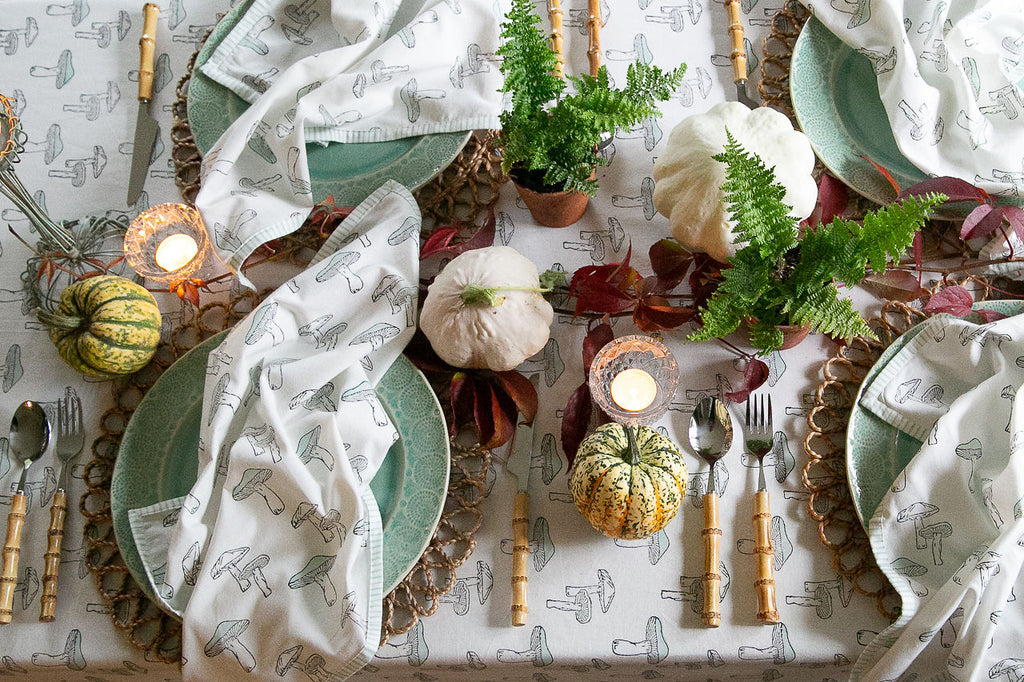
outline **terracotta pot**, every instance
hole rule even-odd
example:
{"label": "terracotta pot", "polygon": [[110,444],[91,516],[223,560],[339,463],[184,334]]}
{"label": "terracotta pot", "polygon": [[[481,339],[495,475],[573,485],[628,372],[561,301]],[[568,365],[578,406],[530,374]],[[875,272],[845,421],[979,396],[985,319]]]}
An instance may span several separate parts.
{"label": "terracotta pot", "polygon": [[565,227],[571,225],[579,220],[585,212],[589,202],[589,196],[579,192],[571,191],[537,192],[521,185],[513,180],[514,185],[536,222],[541,225],[551,227]]}
{"label": "terracotta pot", "polygon": [[806,325],[802,326],[792,325],[779,325],[778,329],[783,332],[783,343],[780,350],[791,349],[803,341],[809,334],[810,327]]}

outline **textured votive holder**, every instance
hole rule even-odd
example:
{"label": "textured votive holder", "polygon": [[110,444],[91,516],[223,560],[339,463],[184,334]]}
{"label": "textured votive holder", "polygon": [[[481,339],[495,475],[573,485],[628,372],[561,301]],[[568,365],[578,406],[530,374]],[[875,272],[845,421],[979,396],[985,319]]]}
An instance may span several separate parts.
{"label": "textured votive holder", "polygon": [[124,252],[127,263],[136,273],[148,279],[167,283],[184,280],[196,274],[204,264],[210,249],[210,241],[198,211],[184,204],[166,203],[149,208],[133,220],[124,237]]}
{"label": "textured votive holder", "polygon": [[657,339],[641,335],[631,335],[618,338],[604,346],[593,359],[589,375],[589,383],[593,399],[614,421],[624,424],[647,424],[657,419],[668,409],[678,384],[678,365],[672,353]]}

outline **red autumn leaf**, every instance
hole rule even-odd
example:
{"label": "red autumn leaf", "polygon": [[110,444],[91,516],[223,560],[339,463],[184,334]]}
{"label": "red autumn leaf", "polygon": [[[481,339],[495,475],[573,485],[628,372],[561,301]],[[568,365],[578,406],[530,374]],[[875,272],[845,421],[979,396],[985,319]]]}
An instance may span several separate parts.
{"label": "red autumn leaf", "polygon": [[875,169],[879,171],[895,190],[898,196],[901,191],[900,186],[892,176],[889,171],[865,156],[860,155],[860,158],[862,158],[872,165]]}
{"label": "red autumn leaf", "polygon": [[645,296],[639,302],[633,313],[634,324],[641,330],[648,333],[661,330],[674,329],[696,317],[697,311],[693,308],[674,306],[670,305],[664,298],[656,296]]}
{"label": "red autumn leaf", "polygon": [[1024,209],[1017,206],[1007,205],[1001,207],[1004,219],[1006,220],[1012,230],[1016,233],[1018,237],[1024,240]]}
{"label": "red autumn leaf", "polygon": [[473,420],[478,432],[480,443],[486,446],[496,435],[493,406],[493,394],[488,383],[481,384],[472,380],[473,390]]}
{"label": "red autumn leaf", "polygon": [[909,271],[899,270],[888,270],[881,273],[873,273],[862,280],[861,285],[876,295],[892,300],[907,302],[916,300],[928,295],[928,291],[921,286],[917,276]]}
{"label": "red autumn leaf", "polygon": [[994,310],[981,308],[972,311],[982,316],[986,323],[994,322],[1008,317],[1004,314]]}
{"label": "red autumn leaf", "polygon": [[599,281],[587,281],[579,286],[575,292],[576,302],[574,312],[577,316],[587,311],[598,313],[618,313],[629,309],[635,305],[635,299],[631,296],[622,292],[607,282]]}
{"label": "red autumn leaf", "polygon": [[987,235],[996,229],[1001,223],[1001,213],[995,211],[995,207],[988,204],[982,204],[971,211],[964,220],[961,229],[960,237],[965,241],[977,237],[982,237]]}
{"label": "red autumn leaf", "polygon": [[721,271],[723,265],[705,254],[695,254],[694,268],[689,277],[690,288],[694,299],[693,306],[698,309],[704,307],[722,280]]}
{"label": "red autumn leaf", "polygon": [[958,317],[962,317],[970,313],[973,302],[973,298],[963,286],[947,286],[932,296],[923,308],[924,312],[933,314],[938,313],[948,313]]}
{"label": "red autumn leaf", "polygon": [[827,224],[846,210],[849,200],[848,189],[843,183],[827,173],[821,175],[818,188],[818,197],[815,208],[810,216],[800,223],[806,226],[815,226],[821,224]]}
{"label": "red autumn leaf", "polygon": [[595,356],[603,347],[612,341],[614,337],[614,333],[610,325],[607,321],[602,321],[590,329],[584,339],[583,344],[583,365],[584,373],[588,375]]}
{"label": "red autumn leaf", "polygon": [[923,236],[919,229],[915,232],[912,243],[912,251],[916,268],[921,268],[923,264]]}
{"label": "red autumn leaf", "polygon": [[584,381],[573,392],[570,396],[565,407],[561,424],[561,439],[562,447],[567,459],[569,467],[572,466],[580,444],[585,437],[592,417],[593,407],[590,390],[588,382]]}
{"label": "red autumn leaf", "polygon": [[457,255],[470,250],[493,245],[496,223],[496,218],[492,208],[481,226],[468,240],[452,243],[456,236],[460,235],[464,225],[459,221],[452,225],[439,227],[426,239],[420,254],[420,258],[424,259],[439,253],[447,253],[451,255]]}
{"label": "red autumn leaf", "polygon": [[198,289],[193,282],[186,280],[171,285],[171,290],[174,291],[179,298],[188,302],[197,308],[200,303]]}
{"label": "red autumn leaf", "polygon": [[538,404],[537,392],[532,382],[520,373],[514,370],[500,372],[494,372],[494,386],[500,389],[499,395],[506,395],[512,402],[515,412],[521,415],[525,422],[532,422],[536,416]]}
{"label": "red autumn leaf", "polygon": [[900,192],[896,199],[899,201],[911,196],[922,197],[928,194],[939,193],[946,195],[950,202],[969,201],[974,201],[987,204],[990,200],[990,196],[986,191],[959,178],[943,176],[928,179],[913,185]]}
{"label": "red autumn leaf", "polygon": [[506,404],[511,402],[506,394],[504,401],[492,384],[488,383],[487,393],[491,398],[491,411],[493,426],[493,436],[483,445],[490,449],[497,448],[511,440],[516,427],[518,413],[514,405]]}
{"label": "red autumn leaf", "polygon": [[662,239],[652,245],[648,252],[657,285],[657,292],[662,293],[670,291],[676,287],[685,277],[694,260],[693,254],[686,250],[680,245],[672,240]]}
{"label": "red autumn leaf", "polygon": [[473,383],[471,377],[465,372],[456,372],[452,377],[449,385],[450,401],[453,417],[450,432],[452,436],[456,435],[464,424],[473,423],[475,400]]}
{"label": "red autumn leaf", "polygon": [[746,401],[750,393],[760,387],[767,381],[769,374],[769,369],[766,363],[756,358],[751,358],[748,363],[744,372],[743,381],[741,387],[736,391],[725,393],[725,397],[734,402],[741,402]]}

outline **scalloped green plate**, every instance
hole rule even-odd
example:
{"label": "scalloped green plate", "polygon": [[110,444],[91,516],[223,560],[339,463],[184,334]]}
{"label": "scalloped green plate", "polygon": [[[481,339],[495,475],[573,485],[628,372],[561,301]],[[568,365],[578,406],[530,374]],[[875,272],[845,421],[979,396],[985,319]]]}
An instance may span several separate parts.
{"label": "scalloped green plate", "polygon": [[[400,356],[382,378],[376,391],[398,430],[400,439],[393,445],[370,485],[380,508],[383,530],[383,593],[390,593],[418,561],[433,535],[446,500],[450,466],[447,426],[436,396],[423,375],[405,356]],[[198,440],[207,357],[228,332],[222,332],[196,346],[165,371],[138,405],[124,433],[111,480],[111,507],[115,536],[124,561],[144,592],[157,604],[161,604],[150,585],[130,527],[128,511],[187,494],[196,481]]]}
{"label": "scalloped green plate", "polygon": [[[848,483],[855,510],[863,527],[867,530],[868,523],[885,495],[907,465],[921,447],[921,442],[900,431],[861,406],[860,401],[865,390],[893,357],[909,343],[921,330],[920,324],[909,329],[886,349],[866,375],[855,398],[848,422],[846,438],[846,462]],[[975,308],[982,307],[1008,315],[1024,314],[1024,301],[986,301],[975,304]],[[967,319],[976,322],[981,319]]]}
{"label": "scalloped green plate", "polygon": [[[394,141],[370,143],[353,143],[307,144],[307,155],[314,201],[319,203],[332,194],[337,206],[356,206],[387,180],[394,179],[412,191],[426,183],[451,163],[468,141],[471,131],[402,138]],[[188,87],[187,110],[190,127],[197,146],[204,155],[231,124],[250,105],[235,93],[203,74],[199,67],[206,62],[251,4],[251,0],[237,5],[218,23],[197,56]]]}

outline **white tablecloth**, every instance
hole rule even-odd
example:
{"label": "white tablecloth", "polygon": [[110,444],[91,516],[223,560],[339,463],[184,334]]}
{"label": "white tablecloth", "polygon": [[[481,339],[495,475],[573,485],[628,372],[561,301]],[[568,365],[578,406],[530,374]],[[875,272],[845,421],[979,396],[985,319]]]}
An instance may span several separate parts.
{"label": "white tablecloth", "polygon": [[[870,599],[856,594],[838,577],[809,517],[800,477],[807,397],[818,381],[827,342],[815,337],[773,359],[772,385],[777,430],[784,434],[785,478],[769,482],[776,523],[784,532],[775,572],[782,626],[758,625],[755,616],[752,499],[757,470],[746,465],[739,441],[719,465],[729,471],[721,502],[722,556],[727,572],[721,629],[702,628],[694,589],[703,570],[700,495],[690,492],[678,517],[649,542],[614,542],[598,534],[574,510],[567,495],[567,465],[559,444],[551,454],[557,473],[548,484],[534,469],[528,627],[509,626],[512,484],[499,464],[482,508],[484,519],[472,557],[459,571],[458,589],[411,633],[393,638],[362,675],[372,679],[574,679],[586,672],[597,678],[842,679],[873,634],[887,625]],[[0,20],[0,35],[9,47],[1,58],[3,93],[19,97],[24,128],[32,144],[17,170],[28,188],[44,192],[47,210],[58,219],[126,209],[131,215],[146,206],[180,199],[172,178],[169,107],[190,55],[227,6],[227,1],[168,0],[158,22],[155,112],[161,122],[160,148],[139,206],[123,207],[136,113],[135,92],[142,7],[108,0],[6,0]],[[652,166],[673,124],[733,95],[723,4],[696,0],[665,5],[643,1],[602,4],[606,23],[600,39],[612,76],[623,79],[627,62],[645,50],[663,68],[688,63],[686,82],[663,107],[664,119],[616,135],[612,165],[599,170],[600,192],[579,224],[563,229],[537,228],[509,185],[501,189],[499,241],[523,251],[543,269],[559,264],[569,272],[585,264],[621,260],[630,244],[615,237],[620,224],[632,242],[635,267],[647,273],[647,246],[669,234],[667,220],[649,210]],[[110,611],[82,563],[81,479],[72,481],[56,623],[40,624],[31,581],[16,596],[14,623],[0,628],[0,673],[12,672],[16,679],[177,679],[177,668],[147,660],[111,622]],[[22,315],[19,278],[28,250],[4,230],[0,263],[0,352],[19,344],[25,375],[0,398],[0,419],[7,419],[21,400],[56,401],[70,385],[83,396],[90,443],[112,398],[107,383],[86,381],[62,363],[42,330]],[[681,384],[670,411],[657,423],[683,443],[690,409],[701,395],[740,385],[742,372],[733,355],[718,344],[685,345],[682,329],[664,334],[682,367]],[[580,347],[586,326],[563,315],[556,319],[549,360],[562,370],[553,384],[541,383],[539,430],[556,444],[565,400],[583,378]],[[56,465],[49,460],[36,463],[29,475],[31,498],[20,569],[41,575],[50,493],[44,479]],[[568,72],[586,72],[585,0],[564,0]],[[779,0],[742,2],[749,39],[758,47]],[[168,329],[193,313],[173,296],[160,296]],[[25,236],[29,224],[5,202],[3,220]],[[693,480],[706,479],[708,466],[685,452]],[[85,668],[65,653],[66,642],[78,634]],[[663,629],[665,650],[647,643],[647,631],[657,623]],[[3,476],[0,514],[6,516],[13,474]],[[68,50],[75,74],[59,81],[57,65]],[[45,150],[48,130],[58,125],[62,149]],[[593,609],[584,614],[575,595],[585,586]],[[627,319],[615,322],[617,336],[635,331]],[[551,659],[538,655],[543,638]],[[302,679],[294,669],[284,679]]]}

